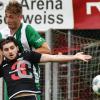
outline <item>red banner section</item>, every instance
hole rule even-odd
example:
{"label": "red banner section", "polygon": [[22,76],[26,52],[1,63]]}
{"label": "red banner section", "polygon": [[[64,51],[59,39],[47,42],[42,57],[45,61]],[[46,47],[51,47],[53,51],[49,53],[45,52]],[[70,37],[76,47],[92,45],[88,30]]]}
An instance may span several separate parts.
{"label": "red banner section", "polygon": [[78,0],[73,0],[73,6],[74,20],[74,29],[100,29],[100,0],[80,0],[82,1]]}

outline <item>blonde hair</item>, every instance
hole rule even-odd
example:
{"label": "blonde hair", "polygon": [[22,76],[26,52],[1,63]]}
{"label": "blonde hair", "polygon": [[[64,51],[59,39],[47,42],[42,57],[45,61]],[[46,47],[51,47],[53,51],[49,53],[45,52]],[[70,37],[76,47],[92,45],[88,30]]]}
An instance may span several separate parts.
{"label": "blonde hair", "polygon": [[18,1],[14,0],[10,0],[8,4],[5,9],[5,13],[8,12],[13,14],[22,15],[22,6]]}

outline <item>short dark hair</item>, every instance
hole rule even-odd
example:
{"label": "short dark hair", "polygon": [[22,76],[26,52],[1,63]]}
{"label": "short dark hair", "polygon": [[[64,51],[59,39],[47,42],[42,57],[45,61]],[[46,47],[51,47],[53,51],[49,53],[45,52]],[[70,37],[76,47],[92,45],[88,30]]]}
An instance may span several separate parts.
{"label": "short dark hair", "polygon": [[18,1],[14,0],[15,1],[10,1],[8,5],[6,6],[5,11],[6,12],[12,13],[13,14],[22,15],[22,6]]}
{"label": "short dark hair", "polygon": [[0,42],[0,49],[3,50],[3,45],[7,44],[8,43],[12,42],[16,45],[14,46],[18,46],[17,42],[15,38],[11,36],[7,37],[6,39],[2,39]]}

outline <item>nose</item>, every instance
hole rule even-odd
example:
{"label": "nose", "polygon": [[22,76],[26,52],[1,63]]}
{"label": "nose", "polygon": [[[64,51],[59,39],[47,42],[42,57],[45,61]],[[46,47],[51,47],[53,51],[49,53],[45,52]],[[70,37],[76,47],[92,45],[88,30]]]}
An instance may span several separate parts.
{"label": "nose", "polygon": [[12,54],[12,50],[10,48],[8,52],[10,53],[8,54]]}

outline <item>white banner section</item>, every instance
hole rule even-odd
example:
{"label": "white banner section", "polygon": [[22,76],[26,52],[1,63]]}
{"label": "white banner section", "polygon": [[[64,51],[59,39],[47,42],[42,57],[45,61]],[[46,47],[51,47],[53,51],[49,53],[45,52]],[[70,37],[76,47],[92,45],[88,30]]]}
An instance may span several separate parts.
{"label": "white banner section", "polygon": [[[45,31],[49,29],[49,28],[62,29],[72,29],[74,27],[73,18],[73,13],[72,0],[19,0],[19,3],[20,1],[23,7],[23,22],[32,24],[33,27],[38,31]],[[4,27],[5,25],[4,16],[4,12],[6,4],[10,1],[8,0],[0,0],[0,29]]]}

